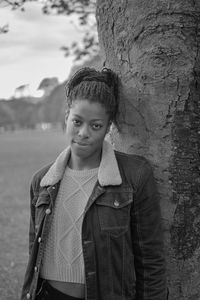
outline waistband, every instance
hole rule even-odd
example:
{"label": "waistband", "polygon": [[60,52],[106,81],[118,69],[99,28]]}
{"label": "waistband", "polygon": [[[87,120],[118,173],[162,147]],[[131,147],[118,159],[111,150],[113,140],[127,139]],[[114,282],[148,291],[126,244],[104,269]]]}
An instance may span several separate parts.
{"label": "waistband", "polygon": [[84,300],[83,298],[79,298],[68,295],[63,293],[51,286],[48,282],[48,281],[45,280],[42,285],[42,289],[45,293],[47,297],[47,298],[44,299],[47,300],[56,300],[54,299],[59,300]]}

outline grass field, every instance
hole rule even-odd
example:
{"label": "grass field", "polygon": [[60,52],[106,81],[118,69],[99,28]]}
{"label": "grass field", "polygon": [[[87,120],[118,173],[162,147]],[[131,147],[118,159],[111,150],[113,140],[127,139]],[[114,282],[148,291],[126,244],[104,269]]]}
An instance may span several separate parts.
{"label": "grass field", "polygon": [[66,144],[64,133],[56,131],[48,131],[44,132],[36,131],[20,131],[0,134],[0,300],[19,300],[20,296],[23,279],[28,256],[28,237],[29,215],[29,184],[33,174],[44,165],[55,159],[57,154],[64,149]]}

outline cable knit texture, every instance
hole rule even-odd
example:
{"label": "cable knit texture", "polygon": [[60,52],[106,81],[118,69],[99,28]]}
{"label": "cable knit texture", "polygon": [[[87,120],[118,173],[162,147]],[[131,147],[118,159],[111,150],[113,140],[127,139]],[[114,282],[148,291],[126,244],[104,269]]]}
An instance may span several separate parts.
{"label": "cable knit texture", "polygon": [[44,253],[45,253],[41,270],[41,278],[68,282],[85,283],[84,266],[81,239],[81,232],[83,217],[83,213],[89,197],[97,180],[98,168],[94,169],[78,171],[80,170],[73,170],[67,167],[63,177],[61,183],[56,202],[53,218]]}

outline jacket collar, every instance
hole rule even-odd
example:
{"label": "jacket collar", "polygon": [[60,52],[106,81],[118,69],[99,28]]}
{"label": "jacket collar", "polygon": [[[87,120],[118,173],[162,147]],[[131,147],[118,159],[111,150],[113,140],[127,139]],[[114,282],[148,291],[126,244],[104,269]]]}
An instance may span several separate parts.
{"label": "jacket collar", "polygon": [[[117,162],[113,148],[111,144],[110,144],[106,141],[104,141],[102,151],[102,157],[98,171],[98,180],[101,186],[116,185],[120,185],[122,182]],[[69,145],[60,155],[59,155],[53,164],[45,175],[42,179],[40,183],[41,188],[42,187],[56,184],[56,183],[62,179],[66,166],[70,156],[71,150]]]}

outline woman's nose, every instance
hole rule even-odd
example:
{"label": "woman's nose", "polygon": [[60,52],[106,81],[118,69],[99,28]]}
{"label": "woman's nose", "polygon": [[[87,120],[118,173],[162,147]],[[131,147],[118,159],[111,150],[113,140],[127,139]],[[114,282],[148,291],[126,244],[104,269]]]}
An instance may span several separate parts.
{"label": "woman's nose", "polygon": [[84,125],[86,126],[81,126],[81,128],[79,128],[79,130],[78,135],[83,138],[85,138],[89,137],[89,131],[88,126]]}

